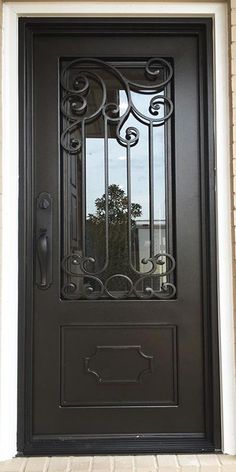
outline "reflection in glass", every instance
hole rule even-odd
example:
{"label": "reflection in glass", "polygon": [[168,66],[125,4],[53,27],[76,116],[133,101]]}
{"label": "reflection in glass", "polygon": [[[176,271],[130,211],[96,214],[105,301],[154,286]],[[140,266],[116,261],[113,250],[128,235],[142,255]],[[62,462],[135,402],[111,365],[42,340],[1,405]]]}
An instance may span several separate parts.
{"label": "reflection in glass", "polygon": [[[174,271],[174,258],[169,255],[170,245],[168,226],[168,211],[169,203],[166,183],[169,177],[167,171],[167,129],[173,108],[171,100],[166,97],[167,92],[166,79],[171,70],[171,66],[165,67],[165,61],[158,60],[150,65],[150,75],[154,74],[155,84],[150,79],[143,66],[135,63],[128,68],[121,64],[113,70],[97,66],[96,62],[81,71],[78,64],[67,71],[67,91],[62,100],[62,145],[64,152],[64,189],[65,201],[64,220],[67,221],[64,231],[64,284],[62,292],[65,298],[161,298],[169,298],[175,294],[169,275]],[[74,86],[83,98],[78,101],[76,94],[70,91]],[[73,165],[68,166],[68,153]],[[156,75],[157,62],[159,61],[159,71]],[[121,77],[128,77],[128,83]],[[71,100],[67,97],[72,94]]]}

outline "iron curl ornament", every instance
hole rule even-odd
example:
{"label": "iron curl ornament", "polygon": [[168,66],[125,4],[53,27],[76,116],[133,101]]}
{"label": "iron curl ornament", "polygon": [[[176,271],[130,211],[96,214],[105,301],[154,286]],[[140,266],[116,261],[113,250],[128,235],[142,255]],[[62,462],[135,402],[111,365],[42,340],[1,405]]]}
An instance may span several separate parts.
{"label": "iron curl ornament", "polygon": [[[154,279],[158,280],[168,276],[174,272],[175,266],[175,260],[170,254],[164,253],[159,253],[152,258],[141,260],[145,264],[151,262],[152,268],[142,275],[140,273],[140,278],[133,282],[130,277],[124,274],[115,274],[109,277],[104,281],[98,276],[103,275],[91,272],[86,269],[86,263],[91,262],[95,262],[93,258],[87,258],[81,257],[72,253],[64,257],[62,264],[63,271],[74,280],[79,280],[79,283],[74,281],[65,284],[62,289],[62,293],[65,298],[74,299],[98,299],[102,298],[119,299],[133,298],[146,299],[169,299],[174,297],[176,293],[176,288],[174,284],[167,282],[161,283],[161,290],[155,291],[152,287],[145,283]],[[118,279],[124,282],[126,286],[124,290],[118,291],[109,289],[110,282]],[[158,266],[166,263],[168,260],[168,269],[164,272],[159,274],[155,273]]]}
{"label": "iron curl ornament", "polygon": [[[104,126],[104,164],[105,206],[105,260],[102,268],[93,271],[92,266],[96,267],[96,258],[86,256],[86,202],[82,201],[82,219],[80,223],[83,230],[81,247],[64,253],[62,263],[62,296],[66,299],[150,299],[165,300],[174,298],[176,294],[176,288],[174,284],[175,261],[173,255],[163,251],[155,254],[154,249],[154,223],[153,204],[154,196],[153,183],[154,179],[153,156],[153,131],[155,127],[163,126],[171,117],[174,111],[174,105],[167,93],[167,85],[171,82],[173,75],[173,68],[170,62],[163,58],[154,57],[142,64],[143,69],[144,83],[135,82],[124,75],[118,65],[98,59],[90,58],[79,58],[69,62],[62,68],[60,77],[61,93],[61,144],[63,155],[68,157],[73,156],[78,158],[82,163],[82,182],[86,182],[86,127],[98,120],[103,120]],[[131,235],[132,231],[131,198],[131,149],[137,145],[140,139],[140,132],[138,127],[129,125],[128,120],[131,116],[139,123],[148,127],[149,142],[150,222],[150,257],[141,259],[142,265],[148,269],[142,272],[135,268],[132,259]],[[126,149],[127,187],[127,273],[106,273],[109,266],[109,226],[108,203],[109,168],[108,135],[108,126],[112,127],[117,143]],[[124,109],[113,99],[111,100],[108,91],[108,77],[113,77],[125,96],[126,104]],[[138,108],[133,99],[133,92],[150,96],[146,114]],[[97,93],[96,100],[91,104],[92,90],[95,84]],[[114,288],[118,284],[119,290]]]}

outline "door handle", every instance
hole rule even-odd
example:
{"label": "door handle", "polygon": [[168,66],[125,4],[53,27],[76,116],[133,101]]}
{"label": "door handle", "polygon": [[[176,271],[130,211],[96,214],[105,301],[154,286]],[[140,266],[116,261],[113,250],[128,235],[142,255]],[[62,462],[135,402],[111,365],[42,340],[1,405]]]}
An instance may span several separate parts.
{"label": "door handle", "polygon": [[48,241],[47,230],[46,230],[41,233],[41,234],[38,239],[37,246],[37,250],[40,269],[41,276],[41,280],[40,284],[41,288],[45,288],[47,285],[47,277],[48,257],[49,250],[48,245]]}
{"label": "door handle", "polygon": [[37,255],[36,260],[36,284],[38,288],[44,290],[49,288],[52,283],[52,198],[50,194],[46,192],[43,192],[38,195],[37,201],[36,226],[36,251]]}

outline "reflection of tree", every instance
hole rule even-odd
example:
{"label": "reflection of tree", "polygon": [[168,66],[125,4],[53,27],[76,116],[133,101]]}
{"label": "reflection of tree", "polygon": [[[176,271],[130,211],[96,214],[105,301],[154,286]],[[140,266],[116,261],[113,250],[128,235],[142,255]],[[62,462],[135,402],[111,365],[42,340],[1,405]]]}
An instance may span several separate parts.
{"label": "reflection of tree", "polygon": [[[106,278],[112,275],[119,273],[130,275],[130,270],[128,266],[128,198],[124,191],[117,184],[113,184],[108,187],[108,217],[109,227],[108,231],[109,253],[109,265],[106,271]],[[96,266],[95,270],[100,270],[105,262],[105,247],[106,201],[106,197],[104,193],[102,197],[95,200],[96,210],[96,214],[89,214],[87,220],[87,256],[93,257],[96,261]],[[141,204],[136,203],[131,203],[131,221],[132,233],[135,234],[135,219],[141,216],[142,212]]]}

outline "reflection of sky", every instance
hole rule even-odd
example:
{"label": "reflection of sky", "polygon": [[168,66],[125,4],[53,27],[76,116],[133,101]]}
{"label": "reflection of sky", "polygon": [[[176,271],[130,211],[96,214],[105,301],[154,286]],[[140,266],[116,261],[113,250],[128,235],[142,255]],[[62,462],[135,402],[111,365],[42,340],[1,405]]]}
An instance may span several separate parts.
{"label": "reflection of sky", "polygon": [[[131,150],[131,199],[133,203],[139,203],[142,208],[142,214],[141,219],[146,221],[149,217],[149,162],[148,139],[148,127],[141,123],[134,117],[130,115],[121,131],[121,135],[124,136],[127,127],[133,126],[139,129],[139,141]],[[96,198],[101,197],[104,193],[104,140],[101,138],[89,138],[86,141],[87,203],[87,213],[95,213],[96,210],[95,203]],[[154,127],[154,209],[155,219],[160,220],[165,219],[165,173],[164,150],[164,126]],[[120,145],[116,139],[109,138],[108,148],[109,164],[109,185],[114,184],[118,185],[127,193],[126,154],[126,148]],[[150,100],[152,95],[144,95],[132,92],[132,97],[135,107],[141,112],[147,116],[151,116],[148,110]],[[127,102],[124,90],[120,92],[120,106],[121,114],[125,112]]]}

